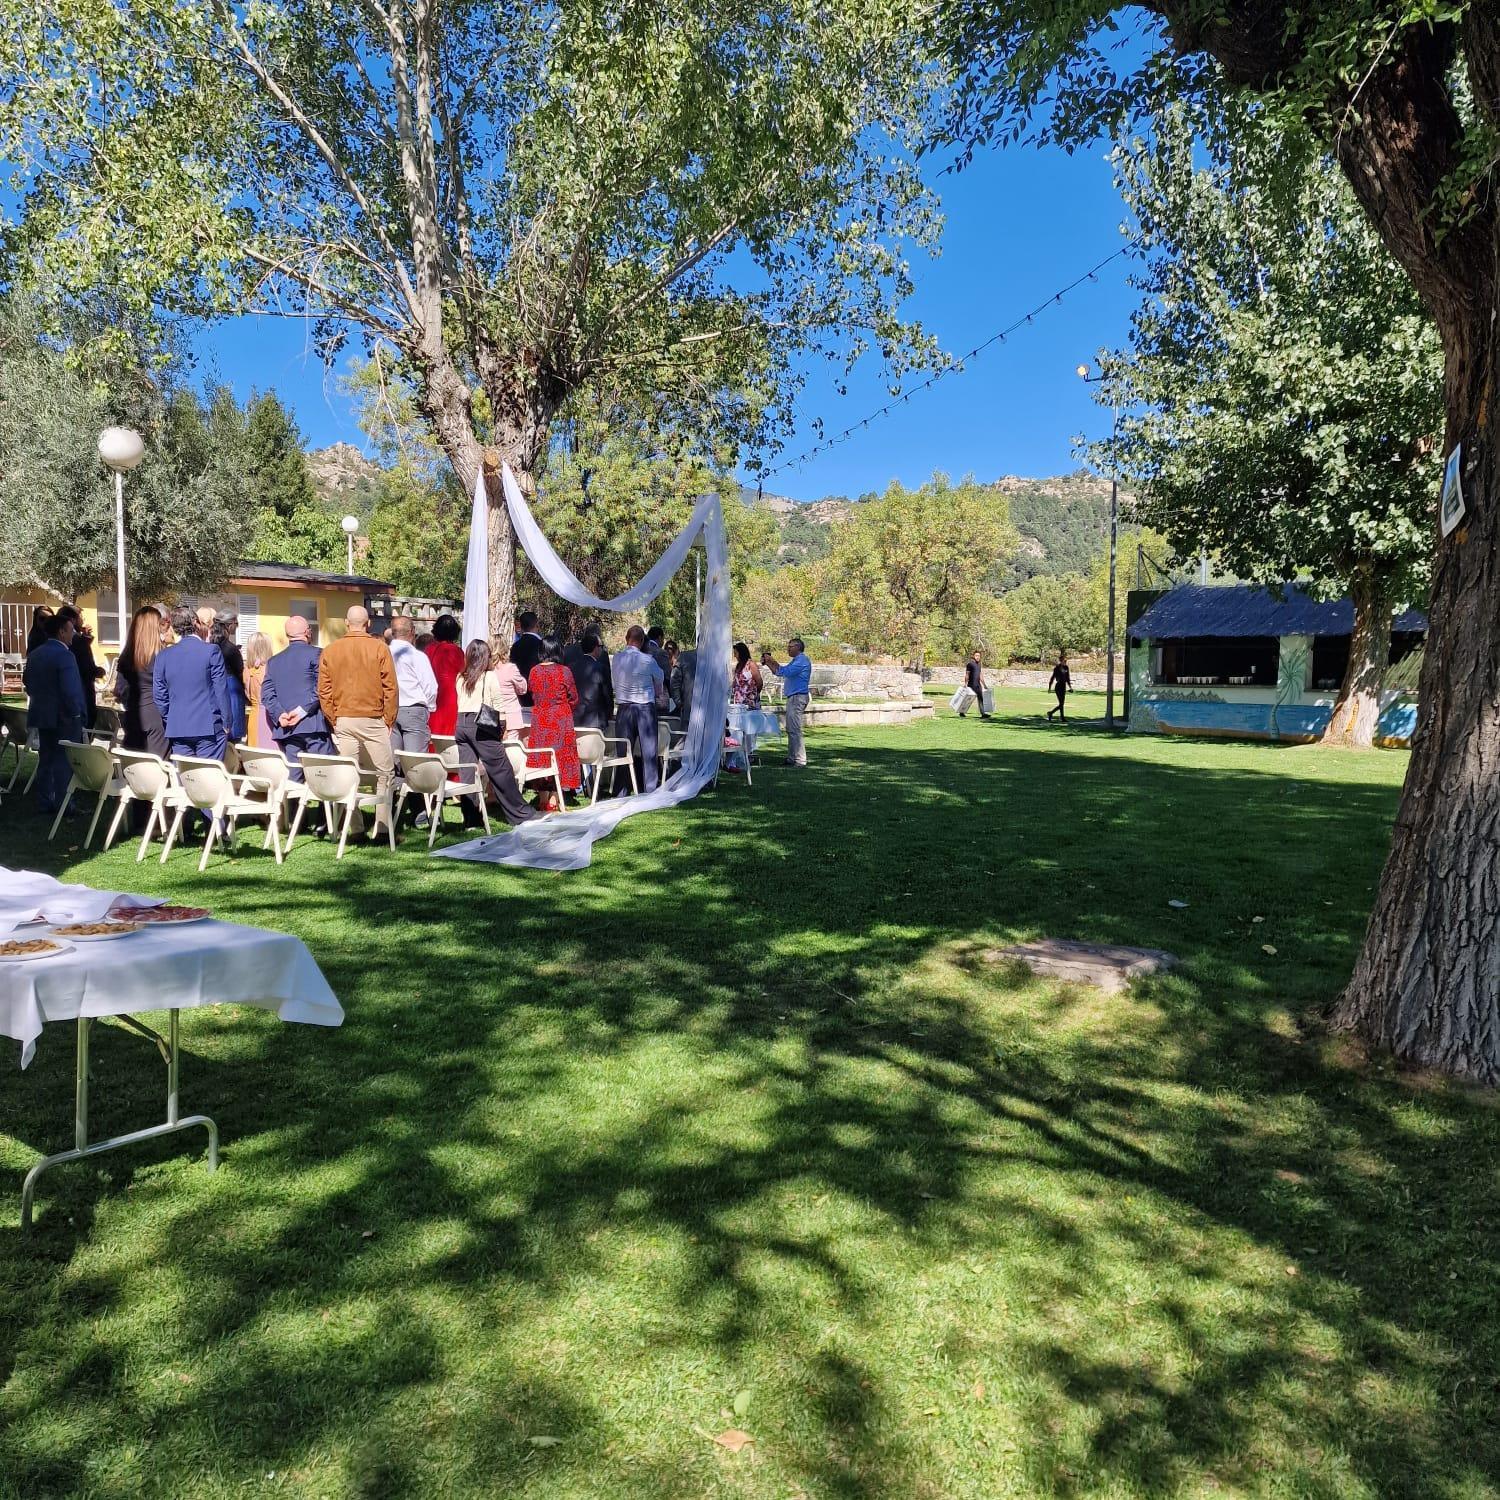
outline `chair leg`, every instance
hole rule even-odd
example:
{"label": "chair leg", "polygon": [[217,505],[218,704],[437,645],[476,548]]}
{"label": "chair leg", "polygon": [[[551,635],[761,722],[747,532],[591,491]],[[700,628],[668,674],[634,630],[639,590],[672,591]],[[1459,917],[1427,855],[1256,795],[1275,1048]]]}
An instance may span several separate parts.
{"label": "chair leg", "polygon": [[108,782],[99,791],[94,812],[82,847],[87,849],[97,828],[108,794]]}
{"label": "chair leg", "polygon": [[73,792],[78,784],[76,778],[70,778],[66,793],[59,806],[52,826],[49,832],[48,838],[49,842],[54,838],[64,815],[68,808]]}
{"label": "chair leg", "polygon": [[161,822],[163,836],[166,831],[166,821],[164,810],[158,800],[153,799],[146,827],[137,852],[136,862],[140,864],[144,860],[152,835],[156,828],[159,816]]}
{"label": "chair leg", "polygon": [[111,846],[124,818],[126,810],[133,799],[128,795],[122,795],[119,800],[117,808],[107,829],[104,840],[103,848],[107,852]]}
{"label": "chair leg", "polygon": [[388,793],[383,801],[389,845],[392,852],[396,851],[395,821],[390,797]]}
{"label": "chair leg", "polygon": [[274,807],[268,816],[268,831],[271,841],[276,863],[280,865],[283,861],[283,852],[280,840],[279,827],[279,813]]}
{"label": "chair leg", "polygon": [[284,850],[286,854],[290,853],[298,833],[307,803],[307,798],[298,798],[297,805],[290,827],[288,838]]}
{"label": "chair leg", "polygon": [[355,802],[352,800],[345,804],[345,813],[335,861],[343,859],[349,833],[351,828],[355,809]]}
{"label": "chair leg", "polygon": [[404,782],[395,800],[394,818],[399,821],[403,811],[405,801],[408,794],[408,789]]}
{"label": "chair leg", "polygon": [[428,851],[433,848],[436,835],[441,821],[442,811],[445,801],[444,794],[440,791],[432,794],[424,794],[424,808],[429,824]]}
{"label": "chair leg", "polygon": [[634,765],[633,756],[627,763],[627,767],[632,793],[633,796],[639,794],[639,784]]}
{"label": "chair leg", "polygon": [[205,836],[203,848],[198,867],[199,873],[204,872],[216,838],[219,834],[220,823],[217,814],[211,814],[208,831]]}
{"label": "chair leg", "polygon": [[180,807],[176,810],[171,828],[167,836],[159,862],[164,865],[175,841],[180,832],[187,809]]}
{"label": "chair leg", "polygon": [[589,804],[590,808],[596,805],[603,779],[604,767],[601,765],[594,768],[592,791]]}

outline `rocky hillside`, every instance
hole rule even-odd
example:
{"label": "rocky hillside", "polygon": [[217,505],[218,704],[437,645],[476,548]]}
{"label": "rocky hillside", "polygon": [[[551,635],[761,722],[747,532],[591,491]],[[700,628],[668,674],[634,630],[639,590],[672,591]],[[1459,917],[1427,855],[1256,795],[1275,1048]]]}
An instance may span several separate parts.
{"label": "rocky hillside", "polygon": [[362,501],[368,496],[383,473],[381,466],[363,455],[358,449],[347,443],[336,443],[328,447],[308,452],[305,456],[309,473],[320,498],[327,504],[340,503],[347,504]]}

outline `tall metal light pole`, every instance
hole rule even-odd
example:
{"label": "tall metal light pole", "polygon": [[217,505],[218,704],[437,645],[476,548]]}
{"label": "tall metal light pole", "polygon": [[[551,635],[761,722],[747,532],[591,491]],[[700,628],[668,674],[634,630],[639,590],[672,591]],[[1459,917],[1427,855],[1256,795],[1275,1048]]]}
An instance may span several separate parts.
{"label": "tall metal light pole", "polygon": [[128,632],[129,614],[127,591],[123,474],[138,467],[144,456],[144,443],[140,434],[131,428],[112,426],[102,432],[98,441],[98,451],[102,461],[114,472],[116,505],[115,510],[117,553],[117,590],[119,643],[122,647]]}
{"label": "tall metal light pole", "polygon": [[346,535],[347,549],[347,574],[354,574],[354,537],[359,528],[359,519],[353,515],[346,515],[341,522],[341,526]]}
{"label": "tall metal light pole", "polygon": [[[1111,491],[1108,566],[1108,599],[1106,724],[1111,729],[1115,728],[1114,703],[1114,674],[1116,639],[1116,581],[1118,534],[1118,483],[1115,444],[1117,440],[1119,407],[1117,400],[1111,404],[1113,412],[1111,442]],[[1076,369],[1077,375],[1086,383],[1101,383],[1104,375],[1090,376],[1088,364],[1079,364]]]}

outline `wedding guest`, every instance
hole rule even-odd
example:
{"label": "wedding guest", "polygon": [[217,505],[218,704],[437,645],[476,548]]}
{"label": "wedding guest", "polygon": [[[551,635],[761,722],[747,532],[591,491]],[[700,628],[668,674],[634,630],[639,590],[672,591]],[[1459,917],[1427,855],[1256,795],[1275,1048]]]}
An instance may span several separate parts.
{"label": "wedding guest", "polygon": [[85,701],[85,728],[93,728],[97,715],[97,683],[106,675],[105,669],[97,664],[93,652],[94,634],[84,623],[80,610],[68,603],[58,610],[58,616],[70,619],[74,625],[71,649],[79,670]]}
{"label": "wedding guest", "polygon": [[[543,639],[538,629],[538,616],[534,611],[526,610],[518,616],[518,633],[509,653],[510,662],[518,668],[524,678],[529,681],[530,672],[542,658]],[[521,697],[521,705],[530,709],[533,701],[529,691]]]}
{"label": "wedding guest", "polygon": [[124,749],[166,757],[170,751],[162,716],[155,703],[153,693],[156,662],[166,643],[165,620],[154,606],[145,606],[135,611],[116,666],[115,697],[121,708]]}
{"label": "wedding guest", "polygon": [[274,739],[290,764],[292,780],[304,780],[299,764],[302,753],[333,754],[334,746],[318,695],[318,681],[321,651],[309,642],[310,623],[299,614],[287,618],[284,631],[288,646],[268,660],[261,688],[261,703]]}
{"label": "wedding guest", "polygon": [[26,644],[26,650],[28,654],[45,640],[50,639],[44,627],[45,621],[53,616],[54,612],[51,606],[42,604],[35,606]]}
{"label": "wedding guest", "polygon": [[430,747],[430,718],[438,702],[438,683],[430,660],[415,646],[415,626],[412,617],[402,614],[392,620],[390,648],[396,674],[398,693],[398,708],[396,720],[391,732],[392,751],[425,752]]}
{"label": "wedding guest", "polygon": [[742,641],[733,646],[734,660],[731,690],[731,702],[755,710],[760,709],[763,680],[760,668],[753,662],[748,645]]}
{"label": "wedding guest", "polygon": [[236,641],[238,622],[237,616],[227,612],[216,612],[205,606],[198,611],[200,621],[207,617],[210,643],[220,650],[224,663],[231,710],[230,739],[242,742],[245,738],[247,694],[246,690],[244,657]]}
{"label": "wedding guest", "polygon": [[[513,825],[540,816],[523,798],[503,746],[507,725],[520,727],[519,693],[527,684],[511,661],[495,662],[496,655],[485,640],[476,639],[467,646],[464,669],[456,683],[458,707],[456,733],[463,761],[481,766],[504,816]],[[465,822],[478,821],[478,814],[470,810],[471,799],[464,798]]]}
{"label": "wedding guest", "polygon": [[657,664],[662,669],[664,680],[670,669],[670,661],[664,646],[664,629],[658,625],[653,625],[647,630],[643,649]]}
{"label": "wedding guest", "polygon": [[788,642],[789,659],[783,667],[767,652],[763,652],[761,660],[782,682],[786,708],[786,727],[788,743],[785,765],[803,768],[807,765],[804,737],[805,716],[810,697],[811,662],[806,655],[803,640],[795,637]]}
{"label": "wedding guest", "polygon": [[595,629],[587,629],[579,642],[569,646],[563,656],[564,663],[573,674],[579,700],[573,714],[575,727],[589,727],[606,731],[616,712],[609,667],[600,636]]}
{"label": "wedding guest", "polygon": [[161,716],[171,753],[224,760],[232,718],[223,654],[208,641],[213,611],[194,612],[182,606],[171,612],[172,627],[179,638],[176,644],[157,655],[152,688],[153,700]]}
{"label": "wedding guest", "polygon": [[672,714],[682,714],[686,707],[684,688],[684,672],[681,664],[679,647],[675,641],[668,639],[664,644],[664,653],[667,659],[667,665],[664,669],[666,677],[668,705],[668,712]]}
{"label": "wedding guest", "polygon": [[465,654],[459,643],[461,632],[459,621],[451,614],[444,613],[434,621],[432,644],[425,648],[437,685],[436,705],[429,717],[429,728],[432,735],[450,736],[455,734],[457,703],[455,683],[458,675],[464,668]]}
{"label": "wedding guest", "polygon": [[[345,611],[345,634],[322,650],[318,674],[318,696],[325,717],[331,725],[336,752],[375,772],[377,807],[373,837],[378,839],[387,823],[395,765],[390,732],[397,718],[398,694],[394,664],[388,644],[369,635],[369,616],[365,607],[356,605]],[[355,812],[350,831],[358,838],[365,832],[362,814]]]}
{"label": "wedding guest", "polygon": [[640,762],[640,784],[646,792],[656,791],[659,781],[656,692],[666,690],[662,667],[645,651],[646,633],[636,624],[627,631],[625,648],[612,657],[611,668],[616,710],[617,733],[631,745]]}
{"label": "wedding guest", "polygon": [[416,634],[414,643],[417,650],[425,655],[435,639],[434,635],[429,631]]}
{"label": "wedding guest", "polygon": [[245,743],[256,748],[272,748],[274,741],[272,726],[265,711],[264,700],[264,685],[268,663],[273,653],[270,637],[265,632],[255,631],[248,638],[244,648],[244,671],[246,706],[246,728]]}
{"label": "wedding guest", "polygon": [[[578,689],[572,672],[562,661],[561,645],[554,636],[543,640],[541,659],[531,673],[528,683],[533,701],[532,721],[529,742],[528,767],[546,767],[551,759],[544,752],[550,748],[555,754],[559,778],[565,793],[578,790],[582,780],[575,733],[574,710],[579,702]],[[542,797],[543,811],[558,810],[555,789]]]}
{"label": "wedding guest", "polygon": [[22,680],[28,697],[27,728],[37,732],[39,760],[36,776],[38,807],[43,814],[55,814],[66,796],[72,773],[60,741],[82,742],[84,734],[85,698],[77,662],[72,650],[74,618],[62,611],[41,621],[43,640],[27,654]]}

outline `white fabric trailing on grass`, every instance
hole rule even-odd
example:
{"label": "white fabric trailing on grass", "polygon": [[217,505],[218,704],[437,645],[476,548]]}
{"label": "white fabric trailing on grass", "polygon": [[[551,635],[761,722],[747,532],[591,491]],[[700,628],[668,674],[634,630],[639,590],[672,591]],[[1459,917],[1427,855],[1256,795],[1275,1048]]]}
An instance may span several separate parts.
{"label": "white fabric trailing on grass", "polygon": [[501,477],[514,534],[545,584],[556,594],[583,607],[615,612],[640,610],[663,592],[701,534],[707,554],[707,584],[697,640],[697,666],[681,764],[656,792],[602,801],[594,807],[538,819],[506,833],[478,839],[436,852],[441,857],[551,869],[580,869],[590,864],[592,843],[631,815],[672,807],[696,795],[717,773],[730,687],[731,624],[727,545],[720,496],[708,493],[698,503],[689,521],[638,585],[613,599],[601,599],[585,587],[562,561],[538,527],[508,465]]}

